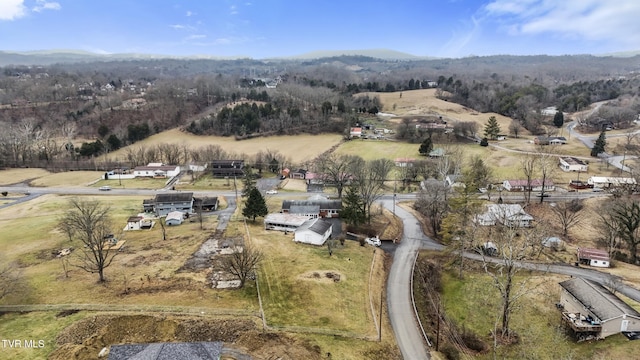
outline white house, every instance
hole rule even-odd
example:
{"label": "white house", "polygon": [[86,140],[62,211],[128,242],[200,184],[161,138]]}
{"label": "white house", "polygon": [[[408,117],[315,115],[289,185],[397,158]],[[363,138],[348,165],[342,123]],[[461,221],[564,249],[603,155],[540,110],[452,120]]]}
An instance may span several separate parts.
{"label": "white house", "polygon": [[314,219],[308,220],[295,230],[294,237],[294,241],[309,244],[321,246],[331,237],[332,230],[332,226],[331,222],[318,218]]}
{"label": "white house", "polygon": [[533,220],[533,217],[525,212],[523,208],[518,204],[489,204],[485,213],[476,216],[474,220],[481,226],[492,226],[499,223],[511,227],[530,227]]}
{"label": "white house", "polygon": [[[503,188],[507,191],[524,191],[528,190],[535,191],[542,191],[543,188],[541,179],[532,179],[529,183],[525,180],[503,180]],[[549,179],[544,180],[544,191],[555,191],[555,186],[553,181]]]}
{"label": "white house", "polygon": [[559,157],[559,166],[563,171],[568,172],[584,172],[588,171],[588,164],[584,161],[580,159],[573,157]]}
{"label": "white house", "polygon": [[175,165],[164,165],[160,163],[150,163],[146,166],[141,166],[135,167],[133,171],[135,177],[143,177],[166,178],[172,178],[180,173],[180,167]]}
{"label": "white house", "polygon": [[174,212],[169,212],[166,216],[165,220],[165,224],[169,226],[181,225],[184,219],[184,213],[180,211],[172,211]]}
{"label": "white house", "polygon": [[633,178],[616,177],[612,177],[592,176],[586,181],[590,186],[604,188],[615,187],[627,185],[636,185],[636,180]]}
{"label": "white house", "polygon": [[584,340],[592,336],[599,339],[623,332],[640,332],[640,313],[599,283],[578,277],[558,283],[562,289],[560,297],[559,307],[563,309],[562,316],[563,323],[573,332],[575,339]]}
{"label": "white house", "polygon": [[413,167],[414,165],[415,159],[413,158],[397,158],[394,160],[395,166],[400,167]]}
{"label": "white house", "polygon": [[264,222],[265,230],[275,230],[287,232],[293,232],[304,223],[309,220],[309,217],[302,215],[291,214],[285,213],[273,213],[265,215]]}

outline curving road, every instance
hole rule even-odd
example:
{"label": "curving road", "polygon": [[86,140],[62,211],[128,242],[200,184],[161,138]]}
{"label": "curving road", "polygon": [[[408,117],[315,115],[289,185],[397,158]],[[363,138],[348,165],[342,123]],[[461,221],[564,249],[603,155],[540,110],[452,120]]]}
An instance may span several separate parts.
{"label": "curving road", "polygon": [[[429,246],[442,247],[424,234],[417,219],[411,214],[399,206],[395,206],[395,213],[403,222],[403,236],[401,242],[395,250],[392,264],[389,274],[387,285],[387,302],[390,321],[395,335],[396,341],[404,359],[430,359],[429,352],[425,345],[423,337],[416,320],[411,295],[411,279],[415,255],[422,247]],[[384,199],[380,201],[388,210],[393,211],[393,200]]]}

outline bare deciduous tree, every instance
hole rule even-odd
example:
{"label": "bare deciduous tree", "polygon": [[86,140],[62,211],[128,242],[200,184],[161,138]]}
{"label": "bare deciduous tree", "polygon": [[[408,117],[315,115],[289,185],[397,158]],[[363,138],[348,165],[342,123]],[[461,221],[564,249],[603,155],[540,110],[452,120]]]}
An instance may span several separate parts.
{"label": "bare deciduous tree", "polygon": [[323,179],[325,182],[335,186],[338,193],[338,197],[342,199],[342,193],[344,188],[351,180],[353,176],[352,172],[356,163],[363,162],[362,158],[346,155],[337,155],[331,153],[318,157],[318,170],[323,173]]}
{"label": "bare deciduous tree", "polygon": [[532,181],[536,174],[538,158],[534,155],[528,153],[521,161],[521,168],[525,177],[526,181],[526,186],[524,190],[525,201],[528,205],[530,203],[531,195]]}
{"label": "bare deciduous tree", "polygon": [[12,294],[20,292],[24,285],[21,278],[21,273],[17,264],[5,262],[0,259],[0,300]]}
{"label": "bare deciduous tree", "polygon": [[68,227],[73,234],[73,238],[82,242],[80,261],[76,266],[90,273],[98,273],[100,282],[105,282],[104,269],[108,267],[117,253],[113,248],[113,243],[108,239],[111,232],[111,224],[109,214],[110,208],[94,200],[86,200],[72,199],[69,203],[69,207],[65,214],[59,221],[60,227]]}
{"label": "bare deciduous tree", "polygon": [[561,225],[563,232],[563,236],[568,236],[568,230],[582,221],[583,217],[583,213],[580,211],[584,208],[582,201],[579,199],[575,199],[568,201],[558,202],[553,206],[551,208],[556,215]]}
{"label": "bare deciduous tree", "polygon": [[501,300],[501,335],[508,338],[511,334],[510,322],[512,313],[518,307],[520,299],[532,290],[529,285],[529,277],[516,278],[521,268],[518,262],[524,261],[534,248],[539,247],[545,233],[544,229],[536,228],[522,228],[510,225],[504,220],[500,222],[499,229],[493,229],[492,241],[497,249],[497,258],[490,258],[483,255],[483,266],[486,273],[492,278],[494,287],[498,290]]}
{"label": "bare deciduous tree", "polygon": [[260,251],[250,246],[239,247],[241,246],[235,246],[233,253],[224,257],[222,261],[225,269],[240,280],[240,289],[244,286],[247,279],[262,259],[263,255]]}
{"label": "bare deciduous tree", "polygon": [[436,236],[440,233],[442,220],[448,210],[448,198],[449,188],[441,181],[436,180],[434,181],[425,181],[424,189],[419,194],[414,206],[415,209],[428,218],[431,229],[433,235]]}

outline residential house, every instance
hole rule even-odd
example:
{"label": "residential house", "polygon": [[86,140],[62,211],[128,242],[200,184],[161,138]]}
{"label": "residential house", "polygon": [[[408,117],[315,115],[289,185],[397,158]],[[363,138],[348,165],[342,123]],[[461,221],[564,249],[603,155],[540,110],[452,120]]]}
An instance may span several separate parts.
{"label": "residential house", "polygon": [[244,160],[215,160],[211,162],[210,170],[211,169],[213,177],[221,178],[222,177],[244,177]]}
{"label": "residential house", "polygon": [[616,177],[612,177],[592,176],[587,180],[587,184],[592,187],[607,188],[611,188],[625,186],[635,186],[637,181],[633,178]]}
{"label": "residential house", "polygon": [[414,165],[415,159],[413,158],[397,158],[394,160],[395,166],[404,168],[409,167],[413,167]]}
{"label": "residential house", "polygon": [[505,134],[499,134],[496,136],[496,140],[501,141],[503,141],[507,139],[507,135]]}
{"label": "residential house", "polygon": [[465,185],[462,181],[462,175],[458,174],[451,174],[446,176],[444,181],[445,183],[448,187],[460,187],[460,186],[464,187]]}
{"label": "residential house", "polygon": [[194,172],[202,172],[206,170],[208,166],[208,164],[206,163],[192,163],[188,165],[188,170]]}
{"label": "residential house", "polygon": [[332,231],[332,226],[331,222],[319,218],[308,220],[296,229],[294,233],[294,241],[309,244],[321,246],[331,237]]}
{"label": "residential house", "polygon": [[264,222],[265,230],[275,230],[287,232],[293,232],[304,223],[310,219],[307,216],[291,214],[292,213],[273,213],[267,214],[264,218]]}
{"label": "residential house", "polygon": [[609,255],[606,251],[598,249],[592,248],[577,248],[577,259],[580,264],[588,265],[596,267],[610,267],[610,259]]}
{"label": "residential house", "polygon": [[134,168],[133,171],[135,177],[142,177],[165,178],[171,178],[178,175],[181,171],[180,166],[172,165],[165,165],[161,163],[150,163],[146,166],[139,166]]}
{"label": "residential house", "polygon": [[330,218],[339,217],[339,213],[342,208],[342,200],[330,200],[321,196],[313,196],[306,200],[283,200],[282,205],[282,213],[288,213],[306,216],[310,218],[325,217]]}
{"label": "residential house", "polygon": [[194,198],[192,192],[177,192],[173,193],[165,193],[156,195],[153,201],[153,210],[157,216],[164,216],[173,211],[178,211],[189,214],[189,213],[193,213]]}
{"label": "residential house", "polygon": [[110,345],[107,360],[155,359],[180,359],[203,360],[219,360],[223,355],[223,342],[194,342],[190,343],[184,342],[165,342],[167,343],[121,344]]}
{"label": "residential house", "polygon": [[299,169],[292,171],[289,173],[289,177],[293,179],[302,179],[304,180],[306,178],[307,170],[303,169]]}
{"label": "residential house", "polygon": [[588,171],[588,163],[580,159],[573,157],[559,157],[559,166],[563,171],[568,172],[584,172]]}
{"label": "residential house", "polygon": [[502,224],[509,227],[530,227],[533,220],[533,217],[525,212],[523,208],[518,204],[489,204],[485,213],[476,216],[474,220],[481,226],[493,226],[498,224]]}
{"label": "residential house", "polygon": [[165,224],[168,226],[174,226],[182,224],[183,223],[185,214],[183,212],[179,211],[172,211],[167,214],[165,218]]}
{"label": "residential house", "polygon": [[534,143],[538,145],[560,145],[565,144],[567,143],[567,139],[565,137],[559,136],[538,136],[534,138]]}
{"label": "residential house", "polygon": [[559,283],[562,289],[558,306],[562,311],[562,322],[578,340],[585,340],[591,338],[601,339],[622,332],[640,332],[640,313],[623,301],[601,284],[580,277],[576,277]]}
{"label": "residential house", "polygon": [[350,138],[358,137],[358,138],[362,137],[362,128],[360,127],[352,127],[351,126],[349,136],[350,134]]}
{"label": "residential house", "polygon": [[[535,191],[543,191],[543,181],[540,179],[532,179],[529,183],[526,179],[524,180],[503,180],[503,188],[507,191],[528,191],[526,190]],[[553,181],[549,179],[545,179],[544,184],[544,192],[555,191],[555,186]]]}

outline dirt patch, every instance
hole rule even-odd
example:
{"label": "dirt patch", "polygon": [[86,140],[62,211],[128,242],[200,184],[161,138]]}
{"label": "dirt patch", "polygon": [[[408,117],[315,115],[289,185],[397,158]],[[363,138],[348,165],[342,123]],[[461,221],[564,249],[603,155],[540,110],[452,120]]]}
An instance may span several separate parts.
{"label": "dirt patch", "polygon": [[191,317],[148,315],[120,316],[100,315],[84,319],[73,324],[62,331],[55,340],[59,347],[50,354],[49,359],[57,360],[68,359],[95,359],[100,350],[113,344],[133,343],[222,341],[225,347],[232,347],[247,353],[255,359],[320,359],[320,349],[312,346],[305,342],[294,339],[285,334],[259,331],[254,321],[247,319],[209,319]]}
{"label": "dirt patch", "polygon": [[339,272],[334,270],[313,270],[302,274],[298,276],[298,279],[305,280],[310,280],[323,283],[335,283],[347,280],[345,276]]}
{"label": "dirt patch", "polygon": [[147,256],[143,255],[139,255],[135,257],[129,261],[125,262],[123,265],[128,267],[147,266],[158,262],[159,261],[168,261],[172,259],[172,255],[168,254],[153,253]]}

